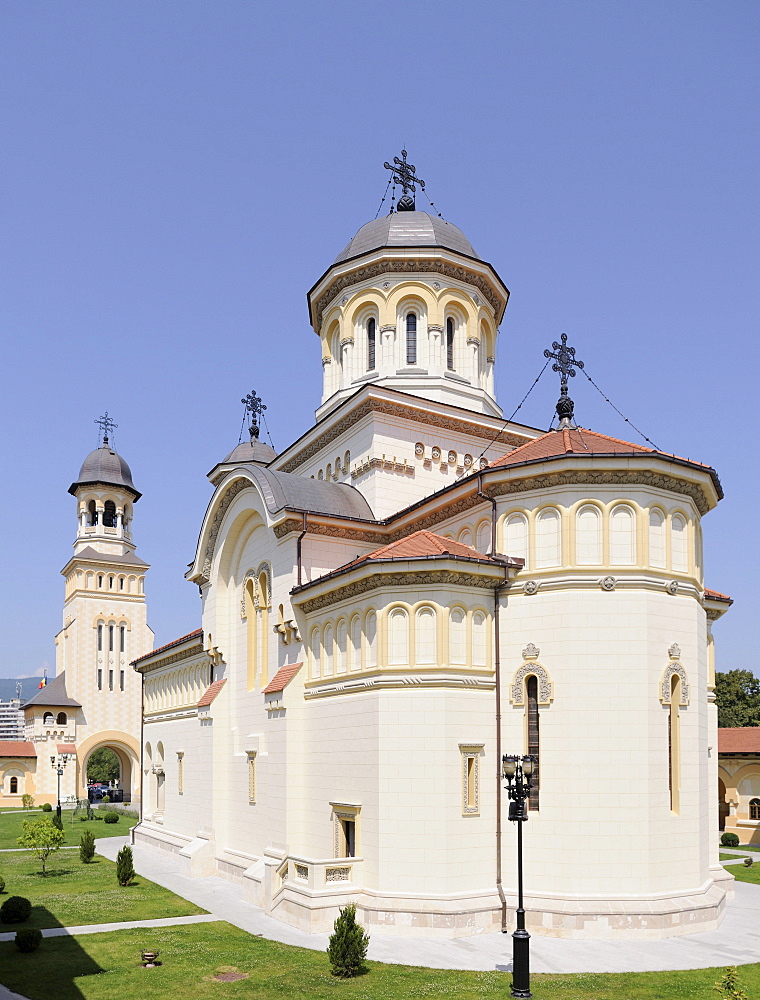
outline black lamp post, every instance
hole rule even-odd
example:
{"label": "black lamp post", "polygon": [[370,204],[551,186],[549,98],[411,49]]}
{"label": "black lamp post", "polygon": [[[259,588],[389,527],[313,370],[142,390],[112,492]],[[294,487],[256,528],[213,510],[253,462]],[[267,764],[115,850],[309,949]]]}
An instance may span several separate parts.
{"label": "black lamp post", "polygon": [[531,787],[531,779],[538,758],[528,755],[522,757],[505,755],[502,759],[502,773],[507,782],[508,797],[510,801],[508,819],[517,823],[518,908],[516,912],[517,926],[513,934],[513,979],[510,996],[520,998],[531,998],[529,954],[530,935],[525,928],[525,913],[523,905],[522,828],[522,824],[528,819],[526,803]]}
{"label": "black lamp post", "polygon": [[64,772],[66,766],[67,760],[66,756],[51,756],[51,767],[57,774],[57,803],[56,814],[59,820],[61,819],[61,802],[60,798],[61,784],[61,778]]}

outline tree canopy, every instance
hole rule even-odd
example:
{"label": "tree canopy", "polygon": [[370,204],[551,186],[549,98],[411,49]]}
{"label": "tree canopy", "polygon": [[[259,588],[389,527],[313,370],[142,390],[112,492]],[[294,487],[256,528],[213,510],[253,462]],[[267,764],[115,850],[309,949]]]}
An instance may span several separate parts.
{"label": "tree canopy", "polygon": [[115,752],[107,747],[102,747],[93,751],[87,762],[87,776],[88,782],[110,782],[119,778],[120,772],[119,760]]}
{"label": "tree canopy", "polygon": [[46,860],[51,854],[60,849],[65,839],[63,831],[57,828],[49,818],[43,817],[35,821],[28,820],[22,821],[23,834],[17,840],[20,846],[27,849],[42,862],[42,874],[46,875]]}
{"label": "tree canopy", "polygon": [[743,669],[736,669],[723,673],[716,673],[715,693],[718,710],[718,724],[720,728],[760,726],[760,680],[751,671]]}

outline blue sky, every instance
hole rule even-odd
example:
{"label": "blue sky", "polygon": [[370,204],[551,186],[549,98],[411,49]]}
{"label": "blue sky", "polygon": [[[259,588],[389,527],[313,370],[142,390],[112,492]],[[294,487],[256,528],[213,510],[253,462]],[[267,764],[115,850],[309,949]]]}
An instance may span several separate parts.
{"label": "blue sky", "polygon": [[[264,398],[274,445],[279,451],[311,425],[321,390],[318,341],[308,324],[305,293],[358,228],[375,215],[387,180],[382,164],[405,145],[437,206],[498,269],[512,293],[500,339],[496,387],[506,413],[513,409],[543,364],[542,350],[566,331],[595,381],[625,414],[663,449],[715,465],[727,497],[705,521],[707,584],[735,597],[735,607],[716,628],[719,669],[758,666],[753,617],[758,598],[757,425],[760,8],[755,2],[590,2],[278,3],[178,0],[51,4],[6,0],[0,7],[0,118],[4,140],[0,176],[4,238],[0,243],[0,325],[3,337],[4,488],[2,492],[4,640],[0,676],[31,674],[54,662],[53,636],[60,627],[65,565],[75,531],[74,501],[65,491],[98,438],[94,419],[107,409],[120,424],[115,439],[144,495],[134,514],[138,553],[152,564],[148,582],[149,618],[159,645],[199,625],[198,590],[182,579],[211,490],[204,474],[238,442],[242,396],[254,388]],[[578,422],[609,434],[640,440],[582,377],[572,383]],[[558,386],[545,375],[520,416],[543,428],[551,419]]]}

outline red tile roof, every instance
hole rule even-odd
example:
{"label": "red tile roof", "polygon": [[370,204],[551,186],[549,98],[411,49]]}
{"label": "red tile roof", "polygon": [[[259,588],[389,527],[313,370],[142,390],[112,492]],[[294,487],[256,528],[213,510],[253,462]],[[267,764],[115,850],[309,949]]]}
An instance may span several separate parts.
{"label": "red tile roof", "polygon": [[37,757],[37,752],[34,743],[27,741],[0,741],[0,758],[17,757],[15,758],[26,757]]}
{"label": "red tile roof", "polygon": [[587,455],[591,454],[612,455],[651,454],[674,458],[708,469],[709,467],[697,462],[619,439],[586,429],[580,428],[551,431],[515,449],[502,457],[490,463],[490,468],[507,466],[567,455]]}
{"label": "red tile roof", "polygon": [[302,666],[302,662],[286,665],[280,668],[271,681],[263,690],[264,695],[283,691],[285,687],[296,674]]}
{"label": "red tile roof", "polygon": [[226,683],[226,678],[213,682],[201,697],[197,704],[197,707],[206,707],[210,706],[222,688]]}
{"label": "red tile roof", "polygon": [[428,530],[422,529],[354,560],[347,566],[356,566],[368,561],[387,559],[410,559],[444,555],[484,560],[489,560],[490,557],[463,543],[446,538]]}
{"label": "red tile roof", "polygon": [[729,596],[716,591],[712,590],[706,588],[704,594],[705,598],[711,600],[723,601],[726,602],[733,603],[733,599]]}
{"label": "red tile roof", "polygon": [[71,743],[65,744],[57,744],[57,750],[58,754],[72,754],[76,755],[77,749],[75,745]]}
{"label": "red tile roof", "polygon": [[718,728],[718,753],[752,753],[760,755],[760,727],[746,727],[742,728]]}
{"label": "red tile roof", "polygon": [[200,628],[169,643],[155,649],[131,662],[134,663],[138,663],[155,655],[179,644],[189,639],[201,636],[203,635],[203,629]]}

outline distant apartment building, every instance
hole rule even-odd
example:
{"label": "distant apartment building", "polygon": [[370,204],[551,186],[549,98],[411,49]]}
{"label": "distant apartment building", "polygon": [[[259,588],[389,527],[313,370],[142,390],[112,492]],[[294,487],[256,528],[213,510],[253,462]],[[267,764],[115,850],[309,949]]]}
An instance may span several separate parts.
{"label": "distant apartment building", "polygon": [[25,731],[24,714],[21,708],[21,700],[17,698],[6,701],[0,700],[0,740],[23,740]]}

